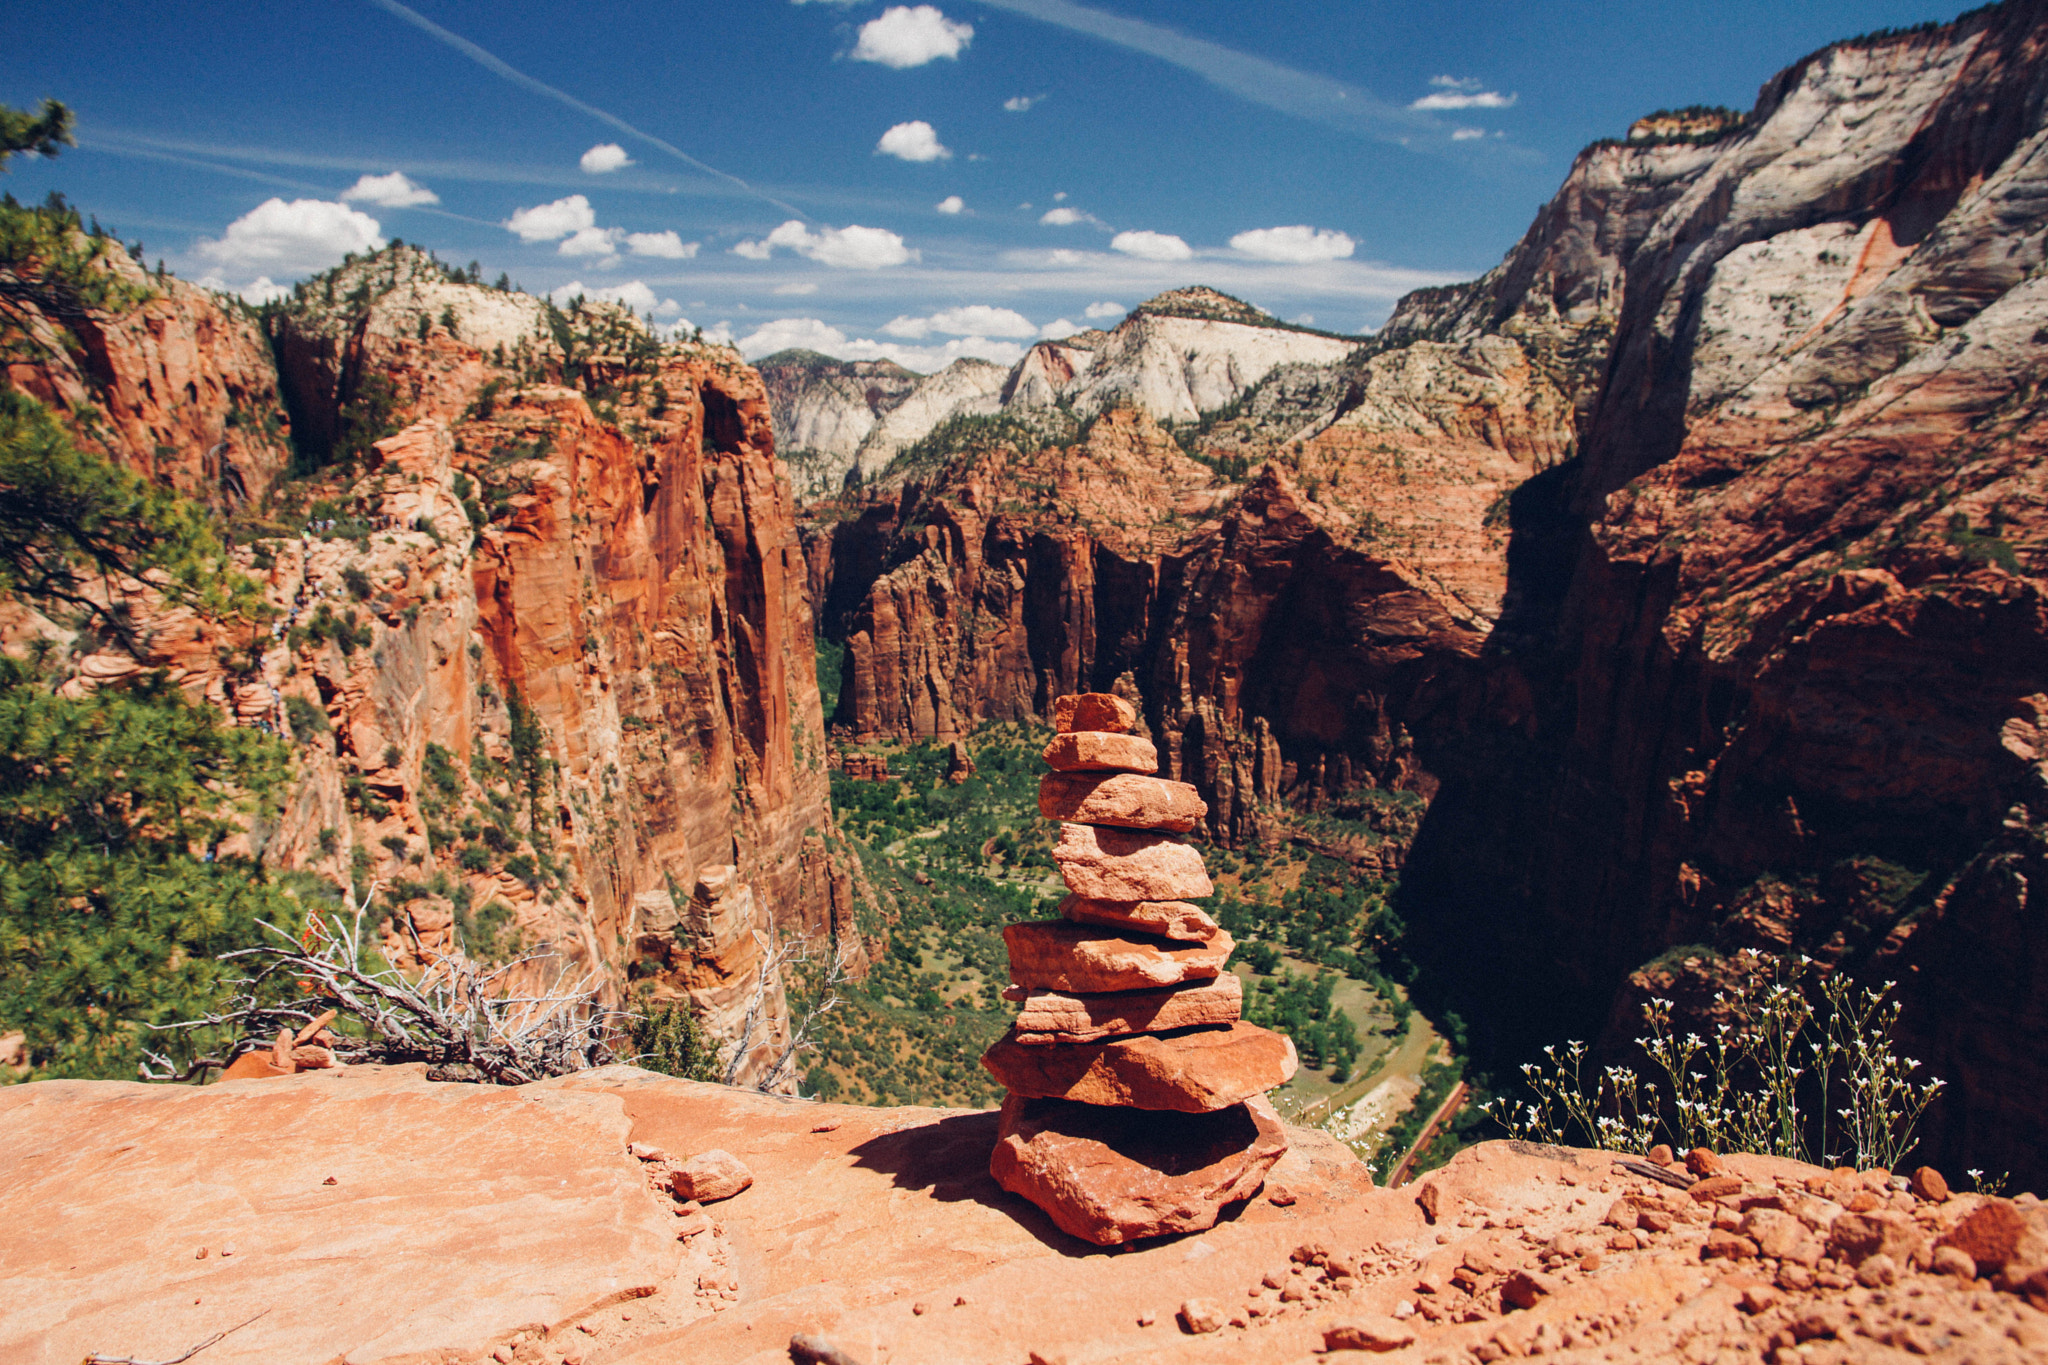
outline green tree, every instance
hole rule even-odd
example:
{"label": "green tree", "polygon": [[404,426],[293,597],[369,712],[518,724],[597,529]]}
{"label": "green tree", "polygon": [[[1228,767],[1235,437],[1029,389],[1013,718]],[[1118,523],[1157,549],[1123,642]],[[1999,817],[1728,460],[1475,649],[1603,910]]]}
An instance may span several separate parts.
{"label": "green tree", "polygon": [[234,571],[203,510],[183,497],[75,447],[66,431],[39,401],[17,391],[0,389],[0,591],[28,597],[46,609],[67,609],[102,629],[131,653],[140,653],[143,641],[127,606],[107,589],[119,576],[146,578],[170,599],[212,618],[261,616],[265,612],[257,586]]}
{"label": "green tree", "polygon": [[14,154],[28,152],[47,157],[56,156],[61,146],[74,146],[72,111],[60,102],[46,98],[36,114],[0,105],[0,170],[4,170]]}
{"label": "green tree", "polygon": [[[205,1011],[227,971],[215,954],[259,941],[261,919],[289,931],[299,920],[294,896],[250,862],[221,857],[218,849],[253,804],[267,799],[288,773],[285,746],[263,732],[229,727],[211,707],[191,701],[159,671],[132,684],[65,696],[45,650],[27,659],[0,657],[0,1031],[23,1031],[35,1075],[132,1075],[154,1024]],[[168,596],[213,615],[254,608],[257,590],[233,571],[198,507],[77,448],[40,405],[17,392],[0,392],[0,590],[54,613],[72,612],[139,654],[143,630],[92,588],[95,580],[146,576]],[[209,1041],[180,1035],[172,1055]]]}

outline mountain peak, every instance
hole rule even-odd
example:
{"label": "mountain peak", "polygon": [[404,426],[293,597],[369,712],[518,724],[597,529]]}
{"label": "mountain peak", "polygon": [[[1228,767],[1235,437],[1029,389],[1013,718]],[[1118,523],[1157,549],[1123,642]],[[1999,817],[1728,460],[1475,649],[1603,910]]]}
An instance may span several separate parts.
{"label": "mountain peak", "polygon": [[1165,317],[1176,317],[1229,322],[1255,326],[1278,326],[1280,320],[1250,304],[1207,286],[1196,285],[1169,290],[1141,303],[1133,312]]}

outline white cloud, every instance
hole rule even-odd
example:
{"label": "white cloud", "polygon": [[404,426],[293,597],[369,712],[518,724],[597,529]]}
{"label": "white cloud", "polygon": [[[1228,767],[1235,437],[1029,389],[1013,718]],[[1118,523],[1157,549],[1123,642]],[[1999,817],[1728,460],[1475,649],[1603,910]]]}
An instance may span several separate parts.
{"label": "white cloud", "polygon": [[870,61],[898,69],[916,67],[940,58],[954,59],[971,41],[975,30],[969,25],[948,20],[937,7],[922,4],[915,6],[892,6],[860,28],[857,43],[851,54],[855,60]]}
{"label": "white cloud", "polygon": [[750,259],[767,260],[779,246],[830,267],[850,269],[880,269],[918,259],[918,253],[906,247],[901,236],[883,229],[852,225],[842,229],[827,227],[815,233],[798,220],[788,220],[760,241],[742,241],[731,248],[733,253]]}
{"label": "white cloud", "polygon": [[1142,259],[1163,262],[1186,260],[1192,257],[1193,251],[1184,240],[1177,236],[1145,230],[1119,232],[1110,243],[1113,250]]}
{"label": "white cloud", "polygon": [[680,306],[672,299],[659,298],[644,281],[634,280],[617,285],[586,287],[581,281],[573,281],[549,292],[548,297],[559,307],[578,297],[594,302],[611,302],[623,304],[640,314],[662,315],[680,313]]}
{"label": "white cloud", "polygon": [[243,300],[253,305],[258,305],[287,297],[290,293],[289,287],[281,284],[275,283],[266,275],[236,291]]}
{"label": "white cloud", "polygon": [[1016,96],[1005,100],[1002,107],[1007,111],[1020,113],[1028,111],[1036,104],[1042,102],[1047,96],[1040,95],[1036,96]]}
{"label": "white cloud", "polygon": [[1084,263],[1089,259],[1088,253],[1063,248],[1056,249],[1049,253],[1049,262],[1056,265],[1076,265]]}
{"label": "white cloud", "polygon": [[848,360],[890,359],[920,372],[933,372],[966,355],[1011,365],[1024,354],[1024,347],[1013,341],[977,336],[957,337],[937,346],[914,346],[899,342],[847,337],[846,333],[816,318],[786,318],[768,322],[737,342],[742,352],[750,361],[789,347],[801,347]]}
{"label": "white cloud", "polygon": [[1084,329],[1066,318],[1059,318],[1040,327],[1038,335],[1043,340],[1056,340],[1064,338]]}
{"label": "white cloud", "polygon": [[937,212],[948,215],[958,215],[964,210],[964,201],[960,195],[950,195],[934,206]]}
{"label": "white cloud", "polygon": [[1068,192],[1064,191],[1054,193],[1053,198],[1056,203],[1065,201],[1069,196]]}
{"label": "white cloud", "polygon": [[952,157],[952,151],[940,143],[934,129],[928,122],[917,120],[897,124],[889,128],[879,139],[875,150],[877,154],[890,155],[909,162],[928,162]]}
{"label": "white cloud", "polygon": [[1128,312],[1123,305],[1109,301],[1098,301],[1087,306],[1083,313],[1086,318],[1097,321],[1110,318],[1120,318]]}
{"label": "white cloud", "polygon": [[1349,258],[1357,245],[1352,238],[1342,232],[1315,229],[1305,224],[1245,231],[1230,238],[1230,247],[1261,260],[1297,264]]}
{"label": "white cloud", "polygon": [[577,230],[560,243],[558,251],[565,256],[580,257],[586,256],[609,257],[616,255],[617,249],[616,243],[621,233],[619,229],[609,229],[587,226]]}
{"label": "white cloud", "polygon": [[517,209],[503,225],[527,243],[558,239],[594,226],[596,216],[586,196],[576,194],[540,206]]}
{"label": "white cloud", "polygon": [[1452,137],[1452,141],[1463,141],[1481,138],[1485,135],[1483,129],[1462,127],[1454,130]]}
{"label": "white cloud", "polygon": [[1429,79],[1429,84],[1436,88],[1434,92],[1413,102],[1409,107],[1418,110],[1453,110],[1473,108],[1504,108],[1513,105],[1518,97],[1514,94],[1504,95],[1483,88],[1483,82],[1476,79],[1439,75]]}
{"label": "white cloud", "polygon": [[336,265],[349,253],[379,250],[384,244],[377,220],[337,202],[301,199],[289,202],[273,197],[228,225],[220,239],[199,241],[194,248],[196,255],[237,276],[273,272],[282,275],[306,274]]}
{"label": "white cloud", "polygon": [[1026,318],[1013,310],[985,305],[971,305],[942,310],[927,317],[898,316],[881,329],[890,336],[917,339],[934,332],[955,336],[1010,337],[1027,337],[1036,335],[1038,329]]}
{"label": "white cloud", "polygon": [[777,286],[772,292],[779,296],[807,296],[818,292],[819,286],[814,282],[791,282]]}
{"label": "white cloud", "polygon": [[1048,211],[1040,217],[1039,222],[1044,225],[1065,226],[1091,221],[1091,216],[1071,207],[1059,207]]}
{"label": "white cloud", "polygon": [[609,173],[636,164],[619,144],[606,143],[596,145],[587,150],[579,159],[579,166],[585,173],[598,174]]}
{"label": "white cloud", "polygon": [[435,204],[439,202],[438,194],[395,171],[381,176],[363,175],[339,197],[344,201],[361,201],[385,207],[396,208]]}
{"label": "white cloud", "polygon": [[701,246],[696,242],[683,243],[677,232],[670,230],[656,233],[628,233],[625,238],[629,250],[635,255],[667,259],[690,259],[696,256]]}

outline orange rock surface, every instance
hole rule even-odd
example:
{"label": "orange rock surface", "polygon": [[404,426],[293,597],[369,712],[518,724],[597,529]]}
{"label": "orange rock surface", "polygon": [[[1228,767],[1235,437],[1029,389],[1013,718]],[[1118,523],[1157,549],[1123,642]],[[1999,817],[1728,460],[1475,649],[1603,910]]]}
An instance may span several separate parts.
{"label": "orange rock surface", "polygon": [[[1825,1365],[1913,1359],[2019,1365],[2048,1352],[2048,1315],[2020,1293],[1905,1264],[1882,1291],[1794,1261],[1699,1259],[1719,1207],[1618,1169],[1613,1154],[1506,1143],[1483,1144],[1407,1188],[1378,1190],[1346,1148],[1314,1129],[1286,1129],[1291,1148],[1266,1176],[1292,1203],[1256,1199],[1199,1236],[1107,1250],[1065,1232],[987,1173],[1000,1122],[995,1112],[822,1105],[612,1068],[512,1090],[427,1081],[410,1068],[352,1068],[200,1088],[66,1081],[0,1087],[0,1252],[11,1290],[0,1302],[0,1357],[28,1365],[73,1365],[90,1353],[162,1361],[245,1321],[196,1359],[215,1365],[344,1358],[367,1365],[581,1357],[616,1364],[768,1365],[801,1332],[873,1365],[1046,1358],[1299,1365],[1343,1326],[1397,1323],[1416,1337],[1411,1360],[1544,1355],[1672,1360],[1726,1352],[1755,1360],[1786,1339]],[[1780,1200],[1803,1228],[1822,1229],[1842,1206],[1809,1192],[1819,1170],[1766,1158],[1727,1156],[1748,1200]],[[751,1187],[697,1213],[668,1193],[669,1171],[717,1148],[753,1171]],[[2010,1207],[2035,1226],[2042,1207],[1961,1193],[1938,1205],[1907,1199],[1911,1219],[1938,1239],[1982,1207]],[[1186,1337],[1174,1315],[1191,1298],[1219,1307],[1218,1331]],[[1603,1222],[1615,1204],[1670,1211],[1658,1232]],[[1502,1294],[1518,1274],[1542,1292],[1517,1309]]]}

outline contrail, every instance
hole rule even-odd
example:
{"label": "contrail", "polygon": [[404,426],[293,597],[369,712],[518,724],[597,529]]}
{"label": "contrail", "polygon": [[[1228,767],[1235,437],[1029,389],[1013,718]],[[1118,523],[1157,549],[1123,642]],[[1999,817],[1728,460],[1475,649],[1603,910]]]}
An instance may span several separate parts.
{"label": "contrail", "polygon": [[664,151],[700,171],[732,183],[752,195],[807,222],[808,215],[739,178],[696,159],[679,148],[561,90],[521,72],[478,45],[442,27],[395,0],[367,0],[371,4],[412,25],[508,81],[563,104],[632,137]]}
{"label": "contrail", "polygon": [[983,4],[1085,34],[1177,65],[1244,99],[1295,116],[1353,129],[1394,141],[1448,141],[1448,130],[1436,121],[1381,100],[1362,89],[1145,22],[1125,18],[1063,0],[979,0]]}

